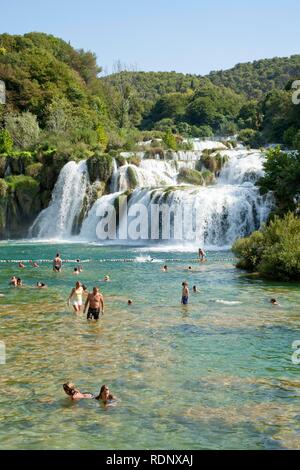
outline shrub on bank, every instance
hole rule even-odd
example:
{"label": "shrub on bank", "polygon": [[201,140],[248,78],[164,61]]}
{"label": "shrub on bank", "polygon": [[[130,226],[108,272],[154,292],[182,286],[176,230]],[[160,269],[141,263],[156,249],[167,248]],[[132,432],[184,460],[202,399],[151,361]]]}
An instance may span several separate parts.
{"label": "shrub on bank", "polygon": [[283,219],[276,217],[266,226],[263,227],[260,231],[252,233],[249,237],[237,240],[233,245],[232,249],[238,259],[237,267],[252,271],[257,271],[260,275],[270,278],[286,280],[300,280],[300,219],[292,213],[287,213]]}
{"label": "shrub on bank", "polygon": [[113,170],[113,161],[112,157],[108,154],[95,154],[87,160],[87,163],[90,179],[92,183],[98,180],[102,181],[106,183],[111,178]]}
{"label": "shrub on bank", "polygon": [[181,168],[179,171],[178,177],[177,178],[178,182],[182,183],[186,183],[194,185],[202,185],[205,183],[204,179],[202,175],[199,171],[186,168]]}

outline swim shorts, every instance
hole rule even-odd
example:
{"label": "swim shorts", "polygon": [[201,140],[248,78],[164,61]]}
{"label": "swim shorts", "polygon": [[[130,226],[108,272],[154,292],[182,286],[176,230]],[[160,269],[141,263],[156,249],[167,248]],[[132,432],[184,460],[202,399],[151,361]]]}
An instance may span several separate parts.
{"label": "swim shorts", "polygon": [[88,311],[87,315],[87,319],[93,319],[93,317],[96,321],[97,320],[99,319],[100,309],[94,308],[89,308]]}
{"label": "swim shorts", "polygon": [[188,304],[188,296],[182,296],[182,298],[181,303],[185,305]]}

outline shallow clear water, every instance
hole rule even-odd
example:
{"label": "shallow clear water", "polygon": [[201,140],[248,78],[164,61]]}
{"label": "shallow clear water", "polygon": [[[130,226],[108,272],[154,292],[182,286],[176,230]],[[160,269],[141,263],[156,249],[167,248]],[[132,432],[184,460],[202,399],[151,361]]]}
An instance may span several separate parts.
{"label": "shallow clear water", "polygon": [[[90,259],[79,279],[90,288],[97,283],[104,293],[106,304],[105,314],[99,322],[87,322],[83,315],[76,315],[66,304],[66,298],[78,277],[71,275],[75,263],[66,263],[61,274],[52,273],[50,263],[42,263],[39,269],[28,267],[20,271],[16,264],[0,263],[0,288],[5,297],[0,298],[0,339],[6,343],[7,365],[0,365],[0,449],[229,449],[300,448],[300,367],[291,363],[292,342],[300,339],[300,285],[266,282],[252,278],[235,269],[232,252],[209,252],[207,263],[193,263],[194,272],[184,271],[194,255],[190,253],[152,252],[132,248],[87,246],[74,244],[57,245],[43,244],[1,243],[0,259],[52,259],[58,250],[66,258]],[[118,398],[117,406],[106,407],[93,400],[70,401],[63,392],[62,383],[68,380],[73,381],[80,390],[96,393],[104,382]],[[180,306],[181,282],[185,279],[199,287],[199,293],[190,295],[190,305]],[[25,281],[24,288],[7,288],[9,278],[15,273]],[[48,290],[38,290],[33,287],[38,279],[48,284]],[[135,262],[99,261],[99,259],[137,258]],[[162,263],[172,257],[181,261],[167,261],[169,273],[161,272]],[[268,301],[273,296],[279,299],[282,307],[272,307]],[[98,283],[105,274],[111,275],[111,283]],[[147,262],[149,255],[162,262]],[[127,306],[127,298],[135,300],[133,305]]]}

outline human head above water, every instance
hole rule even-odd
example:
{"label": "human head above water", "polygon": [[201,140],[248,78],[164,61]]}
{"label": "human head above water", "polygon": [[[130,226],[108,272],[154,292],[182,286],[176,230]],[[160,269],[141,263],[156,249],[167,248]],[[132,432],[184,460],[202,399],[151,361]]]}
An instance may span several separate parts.
{"label": "human head above water", "polygon": [[72,383],[71,383],[68,382],[63,384],[63,388],[65,392],[68,396],[73,396],[76,392],[75,385]]}

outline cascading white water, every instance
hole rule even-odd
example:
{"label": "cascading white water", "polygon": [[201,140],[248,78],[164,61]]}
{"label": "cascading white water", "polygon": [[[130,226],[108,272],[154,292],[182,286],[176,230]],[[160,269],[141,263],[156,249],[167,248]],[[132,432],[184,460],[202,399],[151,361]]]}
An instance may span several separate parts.
{"label": "cascading white water", "polygon": [[[197,242],[207,246],[230,246],[236,238],[247,235],[260,226],[266,220],[272,205],[272,196],[260,196],[257,188],[254,183],[263,173],[263,163],[264,155],[258,151],[249,151],[244,149],[230,150],[221,150],[221,155],[228,155],[228,161],[222,170],[216,184],[207,187],[186,185],[174,187],[179,168],[190,166],[192,162],[185,162],[149,160],[142,160],[140,167],[135,167],[139,187],[132,192],[128,205],[128,212],[136,204],[141,204],[147,208],[147,216],[144,220],[143,225],[148,224],[148,235],[156,230],[153,224],[159,226],[161,222],[150,217],[151,205],[158,204],[160,209],[165,205],[179,208],[184,215],[181,242],[195,239],[195,227],[197,231]],[[82,229],[81,236],[88,240],[97,241],[95,230],[99,219],[94,207],[88,215],[83,227],[89,227],[87,231]],[[126,166],[119,168],[118,188],[120,192],[109,196],[110,203],[114,202],[117,196],[128,189],[126,174]],[[108,199],[101,198],[95,205],[102,208]],[[197,212],[197,227],[191,225]],[[121,227],[124,222],[120,220]]]}
{"label": "cascading white water", "polygon": [[[204,246],[230,246],[237,237],[246,235],[258,228],[266,220],[272,206],[272,199],[271,195],[261,196],[254,182],[263,174],[264,153],[256,150],[236,149],[224,149],[224,145],[214,141],[197,142],[197,150],[181,153],[169,151],[168,160],[142,159],[139,166],[126,164],[118,168],[115,161],[110,187],[111,194],[103,196],[96,201],[87,214],[79,235],[79,240],[102,242],[98,237],[97,226],[107,207],[117,207],[118,197],[125,192],[137,188],[131,193],[128,203],[128,212],[137,204],[142,204],[146,208],[141,225],[148,226],[148,234],[160,230],[159,238],[161,238],[161,219],[154,220],[151,216],[152,204],[158,204],[160,211],[164,205],[183,210],[184,218],[182,225],[182,239],[177,242],[182,243],[195,238],[195,227],[197,232],[197,242]],[[31,232],[33,236],[52,238],[71,238],[74,221],[81,210],[88,183],[86,163],[69,162],[62,170],[53,192],[52,200],[48,208],[40,213],[33,226]],[[207,147],[219,148],[218,153],[228,156],[228,160],[218,176],[216,184],[209,186],[178,185],[177,177],[181,168],[194,169],[197,161],[195,155],[201,160],[202,150]],[[124,216],[118,220],[120,232],[124,234],[125,222]],[[197,212],[197,226],[190,224]],[[130,236],[128,240],[119,240],[122,244],[130,241]]]}
{"label": "cascading white water", "polygon": [[89,182],[87,166],[86,161],[82,161],[78,163],[70,160],[62,169],[54,188],[49,206],[40,213],[32,226],[30,230],[30,236],[41,238],[56,238],[60,239],[69,238],[72,234],[73,225],[82,208],[83,202]]}

